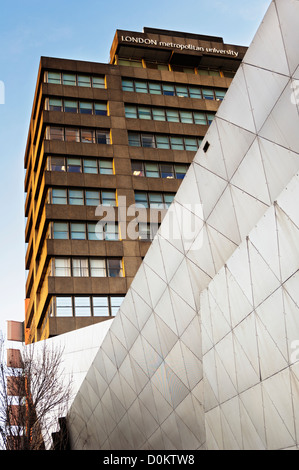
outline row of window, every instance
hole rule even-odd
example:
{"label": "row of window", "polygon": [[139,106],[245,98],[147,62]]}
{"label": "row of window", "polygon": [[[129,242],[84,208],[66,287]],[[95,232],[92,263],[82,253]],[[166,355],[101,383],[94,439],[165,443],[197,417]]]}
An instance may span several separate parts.
{"label": "row of window", "polygon": [[123,91],[127,91],[141,93],[146,93],[182,97],[186,97],[198,99],[218,100],[219,101],[223,100],[227,90],[220,89],[208,88],[199,86],[189,85],[181,85],[142,80],[132,79],[122,79],[122,87]]}
{"label": "row of window", "polygon": [[[101,204],[108,206],[116,206],[116,191],[96,190],[70,189],[71,188],[51,188],[49,191],[48,202],[54,204],[84,205],[91,206],[97,206]],[[167,193],[151,192],[135,191],[135,203],[137,207],[141,207],[141,206],[153,208],[168,208],[174,199],[175,193]]]}
{"label": "row of window", "polygon": [[56,111],[72,113],[91,114],[98,115],[107,116],[107,102],[94,102],[73,100],[57,98],[46,98],[45,103],[45,110],[50,111]]}
{"label": "row of window", "polygon": [[114,258],[56,258],[52,260],[52,268],[51,275],[61,277],[123,277],[124,273],[122,263],[122,259]]}
{"label": "row of window", "polygon": [[109,190],[85,190],[81,189],[61,188],[50,188],[48,195],[48,202],[52,204],[63,204],[76,205],[97,206],[101,204],[107,206],[116,206],[116,192]]}
{"label": "row of window", "polygon": [[114,173],[113,166],[113,159],[97,159],[81,158],[73,157],[53,156],[49,156],[47,160],[47,169],[51,171],[68,172],[79,173],[98,174],[102,174],[109,175]]}
{"label": "row of window", "polygon": [[133,160],[131,163],[132,168],[132,172],[134,176],[142,176],[154,178],[180,179],[183,179],[186,173],[188,168],[188,164],[174,164],[170,163],[150,162]]}
{"label": "row of window", "polygon": [[[184,137],[159,134],[143,134],[135,132],[128,132],[128,141],[130,146],[144,147],[166,149],[183,150],[196,151],[200,145],[203,139],[198,137]],[[53,140],[71,142],[95,143],[100,144],[110,144],[111,142],[109,130],[101,130],[70,128],[47,126],[46,131],[46,140]]]}
{"label": "row of window", "polygon": [[105,88],[105,76],[91,76],[83,74],[79,74],[64,72],[46,71],[44,75],[44,80],[46,83],[59,84],[74,86],[88,87],[97,88]]}
{"label": "row of window", "polygon": [[56,239],[60,239],[68,240],[66,239],[79,240],[119,240],[119,235],[118,224],[113,222],[108,222],[105,224],[101,224],[100,228],[97,229],[98,222],[51,222],[50,234],[51,238]]}
{"label": "row of window", "polygon": [[[53,156],[49,156],[47,160],[47,170],[52,171],[95,174],[101,174],[110,175],[114,174],[113,163],[113,159],[93,159],[73,157]],[[154,162],[147,162],[134,160],[131,162],[132,172],[133,176],[142,176],[158,178],[177,179],[183,179],[188,169],[188,164],[178,164]]]}
{"label": "row of window", "polygon": [[54,140],[72,142],[92,143],[103,144],[111,144],[110,131],[102,129],[98,130],[82,128],[68,128],[52,126],[47,126],[45,136],[47,140]]}
{"label": "row of window", "polygon": [[161,193],[155,192],[139,191],[135,191],[135,203],[136,207],[154,208],[159,209],[165,209],[169,208],[175,196],[175,193]]}
{"label": "row of window", "polygon": [[115,316],[125,296],[62,296],[57,296],[52,298],[51,309],[52,314],[58,317],[87,317],[92,316],[97,317],[102,316],[104,317]]}
{"label": "row of window", "polygon": [[174,136],[162,134],[155,134],[132,132],[128,132],[128,137],[129,145],[132,146],[152,148],[167,149],[180,150],[197,151],[203,139],[204,138],[198,137],[188,137]]}
{"label": "row of window", "polygon": [[180,110],[171,108],[167,108],[140,106],[131,105],[125,104],[125,117],[130,118],[159,121],[178,122],[190,124],[210,125],[213,120],[215,116],[215,113],[209,113],[200,111],[196,111]]}
{"label": "row of window", "polygon": [[201,75],[233,77],[235,72],[229,71],[222,71],[215,69],[196,67],[190,67],[170,64],[151,62],[141,59],[120,59],[120,57],[117,61],[117,65],[122,65],[141,68],[142,67],[146,68],[162,70],[179,72],[195,74]]}

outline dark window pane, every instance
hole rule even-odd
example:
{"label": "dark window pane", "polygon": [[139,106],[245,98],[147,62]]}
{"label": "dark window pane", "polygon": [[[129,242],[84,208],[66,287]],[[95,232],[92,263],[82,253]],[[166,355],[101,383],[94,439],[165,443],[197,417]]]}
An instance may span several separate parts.
{"label": "dark window pane", "polygon": [[50,165],[51,171],[65,171],[65,161],[64,157],[50,157]]}

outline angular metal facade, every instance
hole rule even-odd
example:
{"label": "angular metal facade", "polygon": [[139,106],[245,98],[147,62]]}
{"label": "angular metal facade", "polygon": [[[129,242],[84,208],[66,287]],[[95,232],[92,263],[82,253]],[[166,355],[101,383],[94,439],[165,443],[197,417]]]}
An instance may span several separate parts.
{"label": "angular metal facade", "polygon": [[[295,0],[276,0],[271,3],[263,21],[201,146],[147,254],[80,387],[69,412],[68,423],[73,449],[275,449],[298,448],[299,420],[299,291],[298,287],[299,251],[299,130],[298,84],[299,2]],[[185,222],[191,220],[195,223],[188,232]]]}

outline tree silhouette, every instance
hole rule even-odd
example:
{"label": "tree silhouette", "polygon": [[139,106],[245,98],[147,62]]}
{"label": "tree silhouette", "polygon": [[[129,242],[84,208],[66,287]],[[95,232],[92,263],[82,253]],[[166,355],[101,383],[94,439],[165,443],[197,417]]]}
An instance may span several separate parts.
{"label": "tree silhouette", "polygon": [[64,418],[67,412],[70,397],[71,381],[66,375],[62,367],[63,350],[52,345],[45,341],[38,343],[24,346],[19,350],[10,350],[9,359],[5,361],[5,342],[2,335],[0,341],[0,445],[2,449],[11,450],[67,449],[67,433]]}

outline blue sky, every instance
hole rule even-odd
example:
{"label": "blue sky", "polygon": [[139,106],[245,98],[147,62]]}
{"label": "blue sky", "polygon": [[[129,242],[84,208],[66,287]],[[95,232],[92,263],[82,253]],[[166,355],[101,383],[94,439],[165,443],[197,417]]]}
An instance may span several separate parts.
{"label": "blue sky", "polygon": [[144,26],[218,36],[223,36],[225,43],[249,46],[271,0],[190,0],[186,2],[175,0],[115,0],[110,2],[101,0],[52,0],[48,3],[37,0],[16,0],[12,2],[1,1],[0,28],[0,80],[5,84],[5,103],[0,105],[0,157],[1,161],[0,184],[0,258],[1,262],[0,279],[0,329],[6,335],[6,320],[15,320],[22,321],[24,317],[24,287],[25,281],[24,260],[25,254],[24,231],[24,178],[23,161],[36,79],[40,57],[45,56],[103,62],[108,62],[110,48],[116,29],[124,29],[141,32]]}

